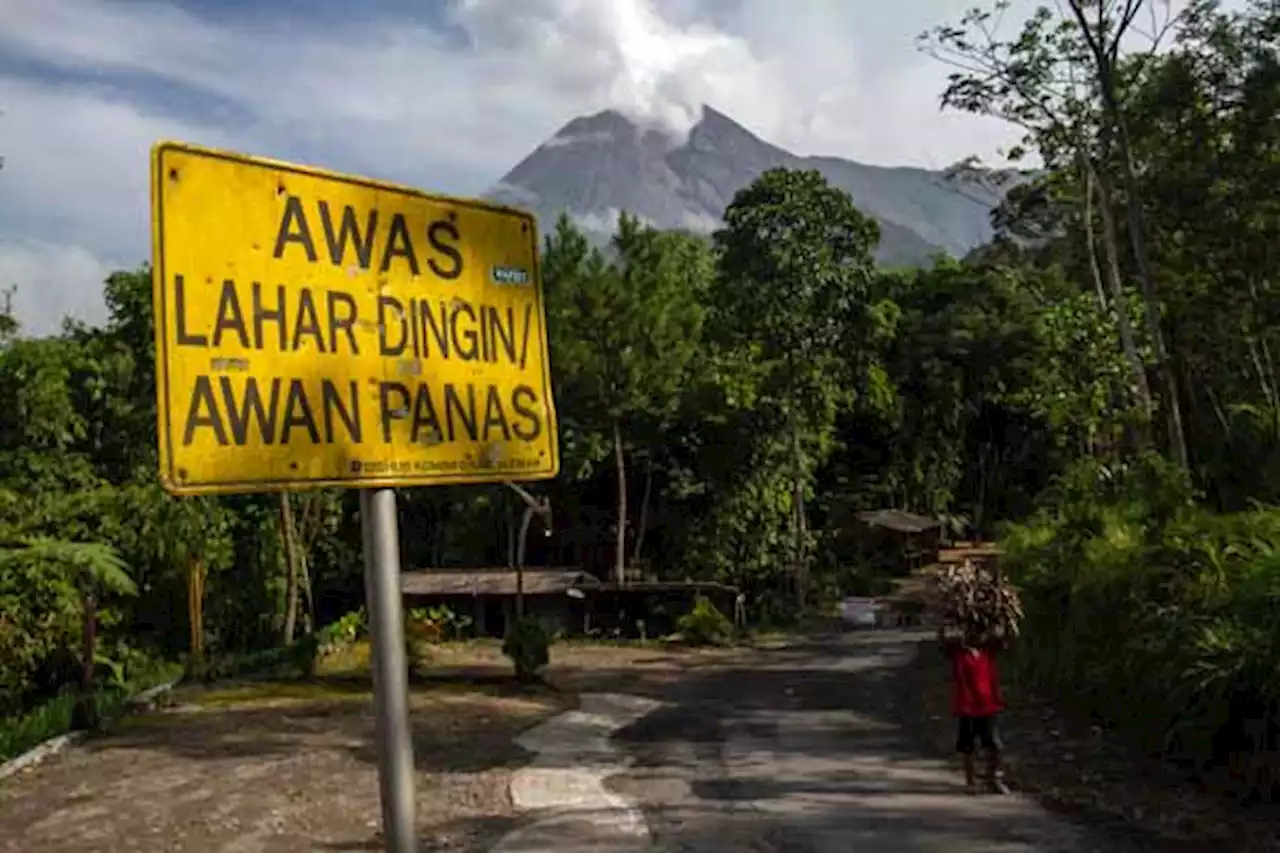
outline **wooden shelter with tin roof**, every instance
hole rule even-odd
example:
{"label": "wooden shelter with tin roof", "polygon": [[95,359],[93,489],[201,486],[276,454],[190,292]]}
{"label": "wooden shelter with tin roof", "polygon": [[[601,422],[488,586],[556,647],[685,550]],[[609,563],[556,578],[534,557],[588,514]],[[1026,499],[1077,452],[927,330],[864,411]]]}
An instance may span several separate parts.
{"label": "wooden shelter with tin roof", "polygon": [[[407,571],[401,574],[401,591],[407,607],[422,607],[443,604],[455,612],[472,617],[477,635],[501,635],[513,613],[516,595],[521,584],[516,571],[504,568],[449,568]],[[579,569],[559,568],[528,568],[522,571],[526,612],[567,629],[582,624],[589,605],[585,599],[603,586],[595,576]]]}
{"label": "wooden shelter with tin roof", "polygon": [[[699,595],[708,599],[727,616],[738,619],[741,602],[737,588],[712,582],[636,580],[625,583],[603,582],[586,570],[572,568],[528,568],[523,571],[522,587],[526,611],[570,635],[593,631],[608,636],[635,636],[643,631],[654,637],[672,632],[679,616],[689,611]],[[471,616],[478,636],[501,636],[515,611],[515,600],[521,584],[516,571],[504,568],[448,568],[412,570],[401,574],[401,591],[407,608],[445,605],[456,613]]]}
{"label": "wooden shelter with tin roof", "polygon": [[[515,596],[519,584],[516,571],[502,568],[476,568],[472,569],[433,569],[404,572],[401,576],[401,590],[406,599],[434,597],[481,596]],[[570,589],[599,589],[603,584],[591,574],[578,569],[528,568],[523,571],[523,591],[526,596],[567,595]]]}
{"label": "wooden shelter with tin roof", "polygon": [[870,543],[872,550],[893,555],[889,561],[901,571],[909,571],[936,561],[945,529],[945,523],[939,519],[898,509],[882,509],[857,513],[857,518],[862,524],[871,529],[873,535]]}

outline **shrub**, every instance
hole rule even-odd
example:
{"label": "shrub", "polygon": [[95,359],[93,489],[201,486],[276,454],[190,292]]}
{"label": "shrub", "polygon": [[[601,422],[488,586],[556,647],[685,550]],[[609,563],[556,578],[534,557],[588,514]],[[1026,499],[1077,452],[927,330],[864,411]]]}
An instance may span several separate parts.
{"label": "shrub", "polygon": [[708,645],[726,645],[733,641],[733,624],[714,605],[710,600],[703,596],[697,596],[693,610],[677,619],[677,628],[686,643],[697,646]]}
{"label": "shrub", "polygon": [[111,687],[133,692],[172,680],[180,673],[180,666],[147,649],[138,648],[119,640],[104,648],[95,656],[98,684],[103,687]]}
{"label": "shrub", "polygon": [[71,731],[73,709],[76,698],[73,690],[67,690],[54,699],[48,701],[24,713],[0,719],[0,762],[13,758],[47,739]]}
{"label": "shrub", "polygon": [[316,634],[309,634],[300,638],[291,646],[287,647],[289,663],[299,676],[309,678],[315,675],[321,655],[320,648],[320,640]]}
{"label": "shrub", "polygon": [[1080,481],[1059,483],[1048,507],[1026,526],[1010,526],[1002,541],[1002,566],[1022,588],[1027,614],[1024,638],[1013,655],[1013,672],[1028,685],[1122,731],[1137,747],[1202,765],[1245,762],[1251,767],[1241,787],[1264,797],[1270,794],[1265,771],[1280,771],[1275,759],[1277,745],[1264,736],[1243,747],[1244,731],[1280,723],[1280,511],[1264,509],[1226,515],[1211,513],[1184,503],[1185,487],[1154,465],[1121,473],[1091,497]]}
{"label": "shrub", "polygon": [[367,635],[367,617],[364,607],[345,614],[316,633],[318,648],[318,655],[322,658],[330,654],[349,648],[360,639]]}
{"label": "shrub", "polygon": [[72,687],[65,688],[56,696],[22,713],[0,718],[0,763],[15,757],[49,739],[79,728],[95,728],[101,720],[114,718],[123,712],[131,694],[171,681],[180,674],[180,666],[151,658],[145,667],[125,665],[127,683],[100,688],[88,702]]}
{"label": "shrub", "polygon": [[31,558],[0,560],[0,714],[15,713],[22,709],[25,700],[42,692],[41,675],[57,668],[58,659],[74,658],[80,646],[82,627],[79,598],[75,589],[63,573],[42,560]]}
{"label": "shrub", "polygon": [[336,648],[348,647],[364,636],[367,632],[367,617],[364,607],[344,615],[329,626],[326,630],[328,644]]}
{"label": "shrub", "polygon": [[320,658],[323,632],[299,637],[292,645],[270,648],[246,653],[226,655],[210,659],[205,667],[203,678],[206,682],[245,677],[309,677],[314,675]]}
{"label": "shrub", "polygon": [[473,622],[472,618],[455,612],[446,605],[441,604],[425,608],[412,608],[407,612],[405,635],[409,644],[432,644],[450,640],[461,641]]}
{"label": "shrub", "polygon": [[522,681],[530,681],[536,678],[539,671],[549,663],[549,650],[551,643],[551,637],[543,624],[536,617],[526,616],[515,621],[508,631],[502,647],[503,654],[512,661],[517,678]]}

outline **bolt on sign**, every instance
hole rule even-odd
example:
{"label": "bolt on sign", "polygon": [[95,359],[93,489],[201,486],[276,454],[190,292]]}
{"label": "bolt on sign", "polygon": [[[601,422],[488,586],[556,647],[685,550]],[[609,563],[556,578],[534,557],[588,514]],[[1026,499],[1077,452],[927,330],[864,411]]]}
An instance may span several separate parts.
{"label": "bolt on sign", "polygon": [[327,486],[391,487],[549,478],[558,472],[558,437],[551,389],[534,217],[527,213],[483,202],[434,196],[380,182],[165,141],[151,152],[158,415],[161,480],[175,494],[227,493]]}

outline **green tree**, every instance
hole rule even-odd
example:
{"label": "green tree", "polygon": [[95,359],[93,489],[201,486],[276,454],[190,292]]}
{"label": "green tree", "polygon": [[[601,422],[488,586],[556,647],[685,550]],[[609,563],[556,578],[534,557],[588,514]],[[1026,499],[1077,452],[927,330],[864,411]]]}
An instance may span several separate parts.
{"label": "green tree", "polygon": [[[114,539],[122,553],[132,561],[135,579],[147,587],[148,594],[134,614],[134,622],[149,626],[159,647],[168,653],[184,648],[188,653],[188,671],[199,678],[207,664],[205,644],[205,611],[207,579],[229,569],[234,556],[232,513],[216,499],[205,497],[173,497],[164,492],[151,476],[121,488],[121,497],[125,504],[125,514],[137,522],[122,524]],[[214,587],[219,594],[236,595],[238,590]],[[180,631],[185,627],[187,642],[179,647]],[[184,623],[181,617],[183,602],[188,616]]]}
{"label": "green tree", "polygon": [[702,317],[700,277],[711,269],[695,240],[642,227],[636,218],[623,215],[611,248],[616,256],[611,262],[602,252],[589,248],[584,237],[563,216],[547,242],[543,265],[552,354],[561,394],[570,402],[564,421],[570,453],[584,466],[600,461],[606,448],[613,453],[617,500],[614,571],[620,584],[625,578],[628,511],[627,455],[633,432],[644,420],[661,423],[675,408],[692,358],[698,347]]}
{"label": "green tree", "polygon": [[829,449],[838,409],[853,398],[851,367],[864,343],[858,333],[872,326],[875,318],[866,301],[874,268],[872,253],[880,237],[876,223],[857,209],[848,194],[829,186],[819,172],[772,169],[737,194],[725,213],[725,227],[714,235],[720,254],[716,279],[709,297],[716,342],[743,358],[758,357],[766,367],[759,396],[784,434],[790,475],[791,559],[797,602],[805,605],[811,550],[804,503],[817,466]]}
{"label": "green tree", "polygon": [[[77,644],[83,624],[78,595],[68,576],[34,560],[0,557],[0,715],[21,710],[24,699],[37,689],[37,679],[55,657]],[[6,498],[4,547],[6,555],[20,544],[13,535],[12,512],[16,497],[10,495]]]}
{"label": "green tree", "polygon": [[80,685],[80,695],[73,724],[77,728],[96,728],[99,721],[95,700],[95,668],[98,662],[97,633],[99,599],[103,594],[136,595],[137,591],[124,563],[114,549],[100,543],[69,542],[45,537],[34,537],[25,541],[22,548],[0,550],[0,564],[19,561],[34,563],[63,574],[78,592],[82,622],[83,645],[81,655],[82,675]]}
{"label": "green tree", "polygon": [[657,334],[650,339],[644,403],[634,410],[631,420],[634,445],[644,462],[644,481],[636,523],[632,554],[633,561],[640,559],[649,522],[655,467],[664,470],[671,459],[666,446],[671,425],[699,368],[707,292],[714,274],[714,257],[709,243],[699,237],[677,232],[665,232],[639,227],[634,219],[623,218],[614,245],[618,253],[618,266],[629,290],[648,294],[645,314],[657,323]]}
{"label": "green tree", "polygon": [[[19,330],[19,324],[13,312],[13,298],[16,292],[16,287],[10,286],[0,290],[0,348],[6,344],[16,336]],[[0,158],[0,166],[2,166],[2,158]]]}
{"label": "green tree", "polygon": [[[1088,270],[1102,306],[1116,314],[1119,343],[1132,372],[1132,386],[1144,413],[1155,409],[1131,316],[1132,301],[1124,295],[1127,270],[1131,270],[1142,287],[1142,312],[1159,379],[1170,450],[1186,465],[1187,453],[1177,379],[1166,350],[1155,272],[1150,260],[1129,132],[1130,101],[1175,19],[1159,12],[1156,0],[1070,0],[1056,11],[1040,6],[1013,37],[1003,37],[998,28],[1011,3],[1001,0],[988,9],[976,8],[965,13],[958,25],[939,26],[920,37],[925,51],[955,68],[941,99],[945,106],[1000,118],[1026,131],[1022,143],[1010,155],[1019,160],[1028,149],[1037,154],[1050,173],[1039,180],[1039,199],[1074,197],[1074,232],[1082,237]],[[1139,14],[1150,9],[1155,26],[1143,45],[1134,23]],[[1119,245],[1126,236],[1130,246],[1127,266]],[[1117,219],[1116,210],[1122,211],[1124,226]]]}
{"label": "green tree", "polygon": [[1280,344],[1280,295],[1272,282],[1280,227],[1280,208],[1268,188],[1280,173],[1274,117],[1280,101],[1280,69],[1275,60],[1280,14],[1272,4],[1256,3],[1243,12],[1223,12],[1208,4],[1194,4],[1182,16],[1176,43],[1153,64],[1131,101],[1129,128],[1154,261],[1159,271],[1171,359],[1182,376],[1189,433],[1213,492],[1224,505],[1242,509],[1250,497],[1273,502],[1279,493],[1272,486],[1280,469],[1280,410],[1275,353]]}

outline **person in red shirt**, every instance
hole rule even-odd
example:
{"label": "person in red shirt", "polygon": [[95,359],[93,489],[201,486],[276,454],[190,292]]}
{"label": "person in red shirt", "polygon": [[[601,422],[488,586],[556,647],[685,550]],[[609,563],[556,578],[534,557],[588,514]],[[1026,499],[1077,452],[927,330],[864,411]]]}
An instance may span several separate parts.
{"label": "person in red shirt", "polygon": [[991,643],[982,643],[969,636],[949,636],[944,627],[939,627],[939,639],[952,667],[952,705],[958,728],[956,746],[957,752],[962,756],[966,783],[969,793],[977,793],[978,789],[975,768],[975,751],[979,744],[987,755],[987,782],[991,792],[1004,794],[1008,790],[1002,780],[1001,755],[1002,745],[998,729],[998,716],[1005,708],[1000,688],[996,654],[998,646]]}

